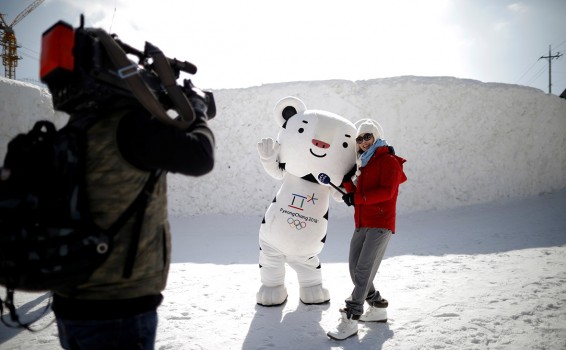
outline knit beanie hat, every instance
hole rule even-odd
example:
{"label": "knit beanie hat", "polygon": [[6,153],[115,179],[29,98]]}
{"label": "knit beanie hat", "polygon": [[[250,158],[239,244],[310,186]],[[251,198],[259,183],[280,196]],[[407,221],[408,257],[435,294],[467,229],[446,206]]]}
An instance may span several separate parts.
{"label": "knit beanie hat", "polygon": [[[355,123],[357,130],[357,136],[363,135],[369,133],[373,134],[374,139],[374,143],[379,139],[384,139],[384,134],[383,130],[381,126],[377,121],[367,118],[366,119],[362,119]],[[362,164],[361,158],[359,154],[360,149],[360,145],[356,143],[356,150],[358,155],[356,160],[357,168],[355,173],[354,178],[360,175],[360,168]]]}
{"label": "knit beanie hat", "polygon": [[[364,134],[369,133],[373,134],[374,140],[380,139],[384,139],[384,135],[383,130],[381,126],[377,121],[370,119],[362,119],[355,123],[357,130],[357,137]],[[360,147],[357,143],[356,150],[360,152]]]}

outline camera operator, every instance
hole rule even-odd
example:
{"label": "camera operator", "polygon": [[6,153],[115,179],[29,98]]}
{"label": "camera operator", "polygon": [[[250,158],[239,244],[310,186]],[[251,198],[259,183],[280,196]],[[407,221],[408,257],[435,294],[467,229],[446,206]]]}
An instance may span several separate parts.
{"label": "camera operator", "polygon": [[[96,122],[88,129],[85,180],[91,213],[96,224],[104,230],[115,222],[142,190],[153,171],[162,170],[150,197],[143,216],[133,215],[118,232],[113,241],[113,251],[101,267],[97,269],[87,282],[75,288],[54,291],[53,308],[57,323],[61,345],[66,349],[153,349],[156,337],[157,319],[157,309],[163,298],[161,293],[165,287],[170,264],[171,243],[169,222],[167,217],[166,172],[195,176],[204,175],[212,170],[214,162],[214,136],[207,124],[206,102],[194,100],[199,96],[191,96],[191,103],[197,117],[189,127],[184,129],[163,122],[153,117],[135,98],[125,99],[119,96],[115,102],[94,111]],[[137,239],[137,251],[129,278],[123,275],[124,267],[127,263],[129,249]],[[83,118],[85,113],[71,114],[71,120]]]}

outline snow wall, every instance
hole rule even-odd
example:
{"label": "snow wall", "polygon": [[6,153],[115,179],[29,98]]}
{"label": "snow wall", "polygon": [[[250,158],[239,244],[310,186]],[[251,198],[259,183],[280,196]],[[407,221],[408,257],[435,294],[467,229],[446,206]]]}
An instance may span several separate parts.
{"label": "snow wall", "polygon": [[[215,214],[255,215],[262,217],[281,184],[266,174],[259,161],[255,144],[263,137],[277,138],[278,128],[272,117],[272,109],[280,98],[290,95],[296,96],[303,100],[309,109],[321,109],[339,114],[353,121],[368,117],[376,119],[383,126],[386,140],[395,147],[397,154],[407,159],[404,167],[409,181],[401,186],[398,207],[400,213],[441,209],[493,201],[504,198],[536,195],[566,188],[566,100],[534,88],[445,77],[421,77],[406,76],[353,82],[341,80],[280,83],[240,89],[215,90],[217,117],[209,122],[216,136],[216,162],[214,170],[209,174],[198,178],[169,174],[169,210],[172,215],[181,216]],[[27,131],[35,121],[44,118],[54,120],[59,127],[68,120],[65,114],[53,111],[48,91],[29,84],[0,78],[0,155],[3,159],[8,141],[17,133]],[[341,203],[332,202],[330,215],[336,217],[352,216],[352,210]]]}

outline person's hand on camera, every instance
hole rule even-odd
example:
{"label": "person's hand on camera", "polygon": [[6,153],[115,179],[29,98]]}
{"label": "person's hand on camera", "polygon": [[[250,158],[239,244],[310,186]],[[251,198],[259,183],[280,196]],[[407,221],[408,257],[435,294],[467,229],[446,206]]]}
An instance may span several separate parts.
{"label": "person's hand on camera", "polygon": [[264,161],[269,161],[274,160],[279,152],[279,147],[280,147],[279,143],[270,138],[263,138],[257,145],[260,158]]}
{"label": "person's hand on camera", "polygon": [[197,118],[201,118],[206,120],[210,119],[208,117],[208,106],[204,98],[196,94],[194,94],[188,98],[195,113]]}
{"label": "person's hand on camera", "polygon": [[203,119],[207,121],[214,118],[216,114],[216,107],[213,93],[209,91],[202,90],[194,85],[189,79],[184,81],[183,91],[185,95],[188,99],[197,118]]}
{"label": "person's hand on camera", "polygon": [[346,193],[346,194],[342,196],[343,201],[349,206],[355,205],[354,194],[355,196],[354,192],[349,192],[351,193]]}

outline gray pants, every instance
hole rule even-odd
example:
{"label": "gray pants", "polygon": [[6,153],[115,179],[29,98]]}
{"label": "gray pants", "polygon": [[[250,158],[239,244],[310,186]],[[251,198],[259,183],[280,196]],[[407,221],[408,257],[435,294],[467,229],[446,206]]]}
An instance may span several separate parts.
{"label": "gray pants", "polygon": [[359,228],[354,231],[350,244],[349,261],[349,268],[350,274],[354,287],[352,294],[346,301],[346,305],[354,316],[363,314],[364,301],[372,302],[381,300],[381,296],[374,286],[373,281],[380,265],[392,233],[390,230],[377,228]]}

